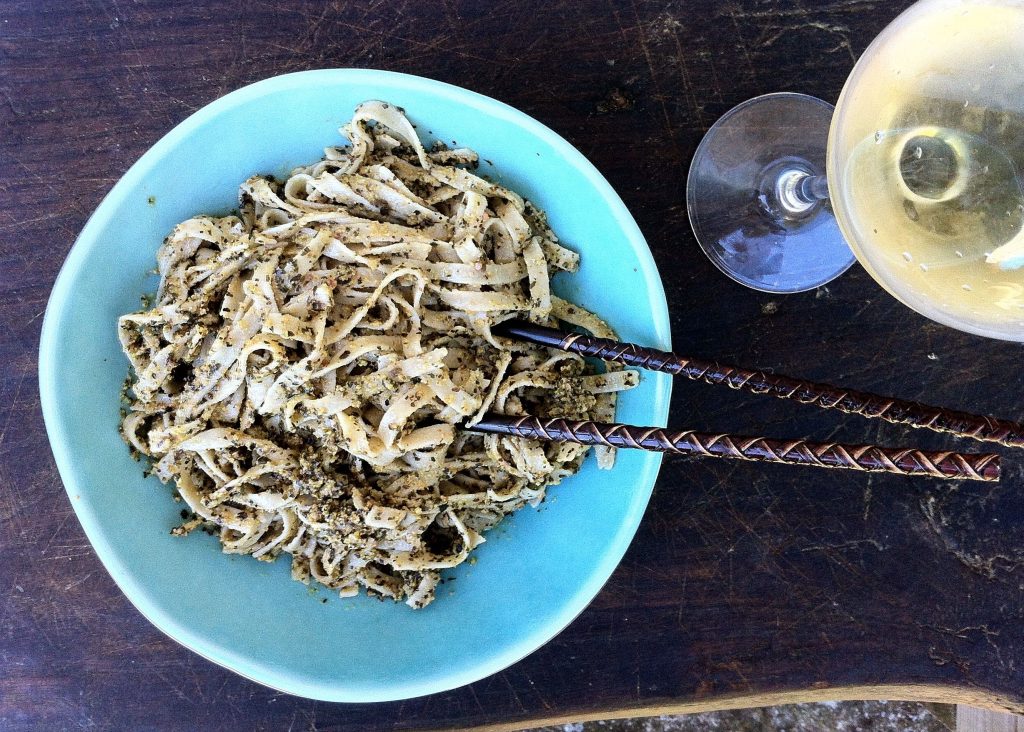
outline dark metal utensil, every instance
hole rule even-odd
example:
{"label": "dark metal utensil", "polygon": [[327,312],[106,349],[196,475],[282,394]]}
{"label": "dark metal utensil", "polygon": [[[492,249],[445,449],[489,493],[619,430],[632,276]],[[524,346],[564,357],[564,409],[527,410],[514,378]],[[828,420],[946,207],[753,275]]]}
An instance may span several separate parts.
{"label": "dark metal utensil", "polygon": [[678,375],[712,384],[725,384],[731,388],[795,400],[801,403],[887,421],[1013,447],[1024,447],[1024,425],[1009,421],[846,389],[824,384],[686,357],[633,344],[574,333],[569,333],[512,319],[493,328],[496,334],[641,368]]}
{"label": "dark metal utensil", "polygon": [[[997,481],[1000,472],[999,455],[922,451],[917,449],[788,440],[721,434],[709,434],[688,430],[671,432],[658,428],[609,423],[488,414],[472,428],[479,431],[537,439],[759,461],[957,479]],[[895,399],[767,373],[688,358],[634,344],[561,331],[513,319],[494,327],[497,335],[688,378],[774,396],[826,408],[1015,447],[1024,446],[1024,425],[1007,421]]]}
{"label": "dark metal utensil", "polygon": [[815,443],[802,440],[781,440],[725,434],[706,434],[689,430],[672,432],[658,428],[558,419],[542,419],[530,416],[506,416],[489,414],[471,428],[478,431],[553,441],[562,441],[693,455],[722,457],[759,461],[910,475],[926,475],[934,478],[997,481],[1000,473],[999,456],[994,454],[965,454],[953,452],[930,452],[906,448],[891,448],[872,445],[847,445],[839,443]]}

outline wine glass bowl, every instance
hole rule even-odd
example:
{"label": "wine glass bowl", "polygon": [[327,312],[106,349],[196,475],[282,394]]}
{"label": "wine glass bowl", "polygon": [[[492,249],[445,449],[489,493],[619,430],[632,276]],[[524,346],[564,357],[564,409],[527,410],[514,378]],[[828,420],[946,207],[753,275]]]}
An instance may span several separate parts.
{"label": "wine glass bowl", "polygon": [[1024,3],[1005,0],[922,0],[903,13],[879,35],[860,58],[838,101],[829,136],[827,168],[836,220],[859,261],[888,292],[926,317],[958,329],[995,338],[1024,341],[1024,270],[1017,269],[1024,261],[1024,193],[1021,186],[1024,163]]}

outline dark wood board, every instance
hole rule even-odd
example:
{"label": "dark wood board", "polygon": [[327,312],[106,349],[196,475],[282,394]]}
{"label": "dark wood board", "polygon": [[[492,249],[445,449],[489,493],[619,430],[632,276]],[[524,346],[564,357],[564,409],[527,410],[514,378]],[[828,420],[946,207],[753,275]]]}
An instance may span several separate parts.
{"label": "dark wood board", "polygon": [[[595,163],[624,199],[647,237],[665,281],[677,351],[1013,419],[1024,417],[1020,346],[973,337],[934,325],[892,300],[859,267],[817,292],[776,298],[746,290],[720,275],[698,250],[688,226],[683,193],[689,160],[706,127],[733,105],[763,92],[792,90],[834,101],[856,57],[906,2],[781,0],[434,2],[171,2],[9,0],[0,5],[0,513],[0,729],[412,729],[487,725],[528,726],[532,721],[761,704],[782,701],[868,697],[964,701],[1024,711],[1024,459],[1006,451],[1003,481],[995,487],[720,461],[668,459],[637,537],[622,564],[593,604],[550,644],[500,674],[448,693],[386,705],[334,705],[293,698],[251,683],[182,649],[149,625],[118,591],[86,542],[56,473],[42,424],[35,371],[42,312],[60,264],[91,211],[130,164],[175,124],[216,97],[260,78],[311,67],[368,66],[414,73],[461,85],[516,106],[561,133]],[[713,431],[969,448],[971,444],[692,383],[678,383],[673,399],[673,424]]]}

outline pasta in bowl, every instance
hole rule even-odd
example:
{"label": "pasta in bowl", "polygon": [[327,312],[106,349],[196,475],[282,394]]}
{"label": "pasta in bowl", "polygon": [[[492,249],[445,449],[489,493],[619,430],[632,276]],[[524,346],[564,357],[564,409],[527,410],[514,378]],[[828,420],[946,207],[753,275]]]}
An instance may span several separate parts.
{"label": "pasta in bowl", "polygon": [[[580,256],[559,244],[543,213],[512,191],[467,170],[480,162],[472,149],[425,148],[402,109],[382,101],[363,102],[344,129],[351,141],[349,149],[329,148],[323,161],[294,170],[283,184],[259,175],[241,184],[239,215],[193,217],[175,227],[157,253],[160,282],[155,307],[119,318],[119,337],[134,374],[122,433],[133,448],[155,460],[155,475],[174,484],[193,514],[174,532],[181,536],[204,524],[217,530],[224,550],[270,561],[283,552],[292,555],[292,578],[317,581],[347,597],[365,590],[421,608],[434,599],[441,569],[458,566],[506,514],[543,500],[546,488],[577,472],[588,447],[465,432],[487,412],[608,421],[614,418],[615,393],[637,385],[638,373],[616,368],[600,374],[576,354],[495,338],[491,326],[512,317],[579,326],[605,338],[615,335],[601,318],[550,293],[553,270],[576,272]],[[599,466],[613,467],[613,448],[597,447]]]}
{"label": "pasta in bowl", "polygon": [[[130,458],[117,429],[119,402],[127,364],[114,326],[120,316],[137,309],[139,293],[158,291],[160,277],[150,274],[161,239],[199,212],[227,213],[238,206],[238,184],[258,173],[284,181],[292,170],[320,157],[360,102],[382,98],[406,108],[430,152],[439,135],[480,151],[479,175],[521,195],[542,210],[565,248],[580,253],[579,271],[551,277],[551,297],[574,303],[603,318],[621,339],[669,349],[667,308],[656,269],[641,234],[619,198],[590,163],[556,134],[514,109],[471,92],[416,77],[369,70],[338,69],[291,74],[259,82],[212,102],[162,138],[127,172],[93,214],[69,254],[48,303],[40,346],[40,387],[47,434],[71,503],[96,553],[127,597],[154,625],[188,648],[242,675],[293,694],[333,701],[365,702],[405,698],[453,688],[498,671],[540,647],[582,611],[608,579],[638,529],[662,456],[621,450],[611,471],[599,469],[594,458],[585,459],[576,474],[564,478],[537,510],[527,508],[507,516],[460,567],[442,570],[436,600],[421,611],[361,596],[339,600],[326,591],[289,581],[288,561],[263,562],[221,553],[220,537],[195,532],[184,540],[169,533],[190,509]],[[637,424],[665,424],[671,379],[663,374],[643,373],[636,387],[619,393],[614,418]],[[530,386],[512,395],[518,399],[542,396]],[[449,290],[465,285],[431,281]],[[389,317],[384,306],[372,318]]]}

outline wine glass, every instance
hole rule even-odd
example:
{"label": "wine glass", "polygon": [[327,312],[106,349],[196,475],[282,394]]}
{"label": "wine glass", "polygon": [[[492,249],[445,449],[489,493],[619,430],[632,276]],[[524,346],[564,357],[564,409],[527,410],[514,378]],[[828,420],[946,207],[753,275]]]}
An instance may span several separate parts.
{"label": "wine glass", "polygon": [[734,107],[710,129],[698,147],[688,176],[687,201],[691,224],[702,249],[721,270],[740,283],[765,292],[788,293],[817,288],[843,273],[856,259],[893,296],[925,316],[956,329],[1004,340],[1024,341],[1024,133],[1024,0],[920,0],[894,20],[864,52],[846,83],[835,108],[806,94],[767,94]]}

